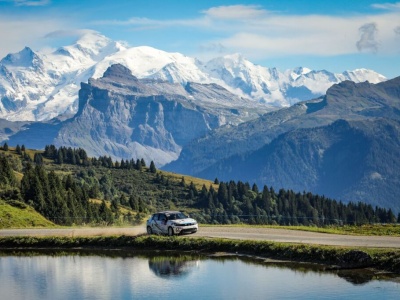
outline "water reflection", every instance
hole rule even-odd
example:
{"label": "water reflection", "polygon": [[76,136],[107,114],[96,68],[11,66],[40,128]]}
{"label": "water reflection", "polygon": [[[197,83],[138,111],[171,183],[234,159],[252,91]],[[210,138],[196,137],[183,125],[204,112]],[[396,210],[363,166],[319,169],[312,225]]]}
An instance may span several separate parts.
{"label": "water reflection", "polygon": [[[352,270],[341,270],[337,272],[338,276],[355,285],[363,285],[375,279],[379,279],[379,277],[375,275],[372,271],[364,270],[356,270],[358,271]],[[380,276],[383,277],[383,275]]]}
{"label": "water reflection", "polygon": [[[0,251],[0,281],[1,299],[162,299],[167,299],[178,290],[185,295],[198,295],[194,299],[220,299],[267,298],[294,298],[301,299],[320,298],[329,294],[328,299],[340,299],[357,292],[367,299],[377,295],[377,287],[385,287],[383,298],[400,292],[399,284],[387,287],[385,282],[377,281],[383,278],[367,270],[328,270],[323,266],[311,264],[280,262],[248,257],[209,256],[164,252],[108,251],[90,251],[86,250],[60,251]],[[332,289],[337,294],[331,294]]]}
{"label": "water reflection", "polygon": [[157,256],[149,258],[149,269],[154,272],[157,276],[164,278],[172,277],[185,276],[189,274],[194,268],[199,267],[200,259],[194,259],[190,256]]}

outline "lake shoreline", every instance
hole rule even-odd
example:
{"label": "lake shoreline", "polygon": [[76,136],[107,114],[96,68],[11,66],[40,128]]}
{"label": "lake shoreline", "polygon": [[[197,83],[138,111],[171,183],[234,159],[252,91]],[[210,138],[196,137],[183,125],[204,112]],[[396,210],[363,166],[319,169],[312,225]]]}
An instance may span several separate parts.
{"label": "lake shoreline", "polygon": [[379,272],[388,272],[400,275],[400,250],[394,249],[361,248],[300,244],[296,244],[261,241],[220,239],[221,238],[194,238],[139,235],[139,236],[123,236],[62,237],[34,237],[30,236],[12,237],[0,237],[0,250],[46,250],[80,249],[125,250],[183,251],[207,255],[225,255],[248,256],[261,259],[288,262],[310,263],[323,265],[330,269],[373,269]]}

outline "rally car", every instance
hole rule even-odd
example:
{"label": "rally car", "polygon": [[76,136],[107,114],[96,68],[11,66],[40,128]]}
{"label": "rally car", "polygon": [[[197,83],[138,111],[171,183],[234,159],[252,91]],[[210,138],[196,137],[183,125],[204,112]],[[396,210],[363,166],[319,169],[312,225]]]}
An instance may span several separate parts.
{"label": "rally car", "polygon": [[170,236],[181,234],[188,234],[197,232],[198,228],[197,221],[187,216],[183,213],[179,211],[164,211],[155,213],[146,221],[147,234],[166,234]]}

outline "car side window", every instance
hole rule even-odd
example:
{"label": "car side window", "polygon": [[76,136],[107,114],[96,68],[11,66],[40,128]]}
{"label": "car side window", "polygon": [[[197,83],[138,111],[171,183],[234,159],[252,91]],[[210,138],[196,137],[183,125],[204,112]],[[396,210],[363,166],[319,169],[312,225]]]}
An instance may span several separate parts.
{"label": "car side window", "polygon": [[167,220],[166,219],[166,216],[163,214],[159,214],[159,216],[158,220],[163,221]]}
{"label": "car side window", "polygon": [[158,215],[160,214],[154,214],[152,220],[156,221],[158,219]]}

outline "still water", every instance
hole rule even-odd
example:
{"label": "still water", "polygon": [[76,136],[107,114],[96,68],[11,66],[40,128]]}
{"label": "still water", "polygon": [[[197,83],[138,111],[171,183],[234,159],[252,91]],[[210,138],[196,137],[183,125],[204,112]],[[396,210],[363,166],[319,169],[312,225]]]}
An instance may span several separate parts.
{"label": "still water", "polygon": [[214,258],[174,254],[144,254],[98,253],[94,255],[86,253],[0,253],[0,299],[150,299],[322,299],[400,299],[400,280],[396,278],[379,278],[370,272],[330,271],[323,271],[321,267],[313,267],[300,264],[268,263],[236,258]]}

